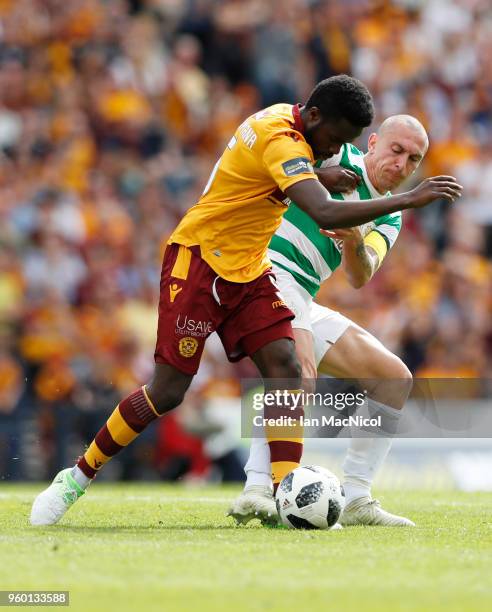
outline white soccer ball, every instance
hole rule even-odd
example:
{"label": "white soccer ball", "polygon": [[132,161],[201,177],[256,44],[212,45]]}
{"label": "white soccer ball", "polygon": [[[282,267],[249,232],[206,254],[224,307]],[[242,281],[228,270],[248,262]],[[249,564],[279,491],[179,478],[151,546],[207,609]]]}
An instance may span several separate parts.
{"label": "white soccer ball", "polygon": [[312,529],[330,529],[338,520],[345,504],[343,490],[337,477],[327,469],[319,466],[302,466],[295,469],[285,476],[279,485],[276,495],[276,503],[279,516],[282,523],[289,528]]}

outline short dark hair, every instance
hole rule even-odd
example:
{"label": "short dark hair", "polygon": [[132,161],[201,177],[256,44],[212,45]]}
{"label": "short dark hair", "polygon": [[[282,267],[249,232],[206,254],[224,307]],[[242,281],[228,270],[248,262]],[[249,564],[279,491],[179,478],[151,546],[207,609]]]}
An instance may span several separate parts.
{"label": "short dark hair", "polygon": [[337,120],[344,118],[353,125],[362,128],[369,126],[374,118],[374,106],[372,97],[366,86],[359,80],[344,74],[321,80],[312,91],[306,104],[306,108],[317,107],[326,121]]}

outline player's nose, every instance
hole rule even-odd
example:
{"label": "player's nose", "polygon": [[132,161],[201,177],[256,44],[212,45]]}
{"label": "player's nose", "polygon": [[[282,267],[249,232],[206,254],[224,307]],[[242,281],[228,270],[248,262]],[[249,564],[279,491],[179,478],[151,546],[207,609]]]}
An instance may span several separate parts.
{"label": "player's nose", "polygon": [[400,174],[402,173],[405,167],[405,163],[401,160],[396,160],[394,166],[396,172]]}
{"label": "player's nose", "polygon": [[406,166],[409,158],[402,156],[395,158],[395,168],[398,172],[402,172]]}

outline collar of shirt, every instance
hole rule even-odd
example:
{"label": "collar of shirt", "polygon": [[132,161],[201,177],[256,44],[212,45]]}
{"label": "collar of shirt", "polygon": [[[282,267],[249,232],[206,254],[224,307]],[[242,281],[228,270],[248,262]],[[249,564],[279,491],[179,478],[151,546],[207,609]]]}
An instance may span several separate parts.
{"label": "collar of shirt", "polygon": [[292,107],[292,112],[294,120],[294,129],[298,131],[303,134],[304,132],[304,124],[301,115],[300,110],[301,104],[297,104]]}

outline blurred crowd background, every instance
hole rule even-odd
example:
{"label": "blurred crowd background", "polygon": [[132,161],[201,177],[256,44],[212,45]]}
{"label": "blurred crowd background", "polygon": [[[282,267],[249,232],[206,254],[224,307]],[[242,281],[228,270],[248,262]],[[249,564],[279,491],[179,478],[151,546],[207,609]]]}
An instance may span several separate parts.
{"label": "blurred crowd background", "polygon": [[[403,233],[375,279],[361,291],[352,290],[339,273],[323,288],[320,301],[341,311],[368,329],[405,360],[415,375],[434,377],[486,377],[492,362],[492,12],[491,0],[281,0],[0,0],[0,479],[45,478],[74,461],[121,397],[148,380],[152,371],[161,258],[165,240],[186,209],[195,203],[218,156],[237,125],[249,114],[276,101],[302,102],[317,81],[342,71],[361,78],[374,93],[379,122],[391,113],[409,113],[419,118],[429,131],[431,148],[417,178],[446,172],[457,176],[467,190],[459,205],[436,204],[416,214],[405,213]],[[240,376],[256,375],[250,364],[228,365],[219,343],[212,340],[184,409],[162,420],[105,470],[104,478],[239,478],[236,421]]]}

